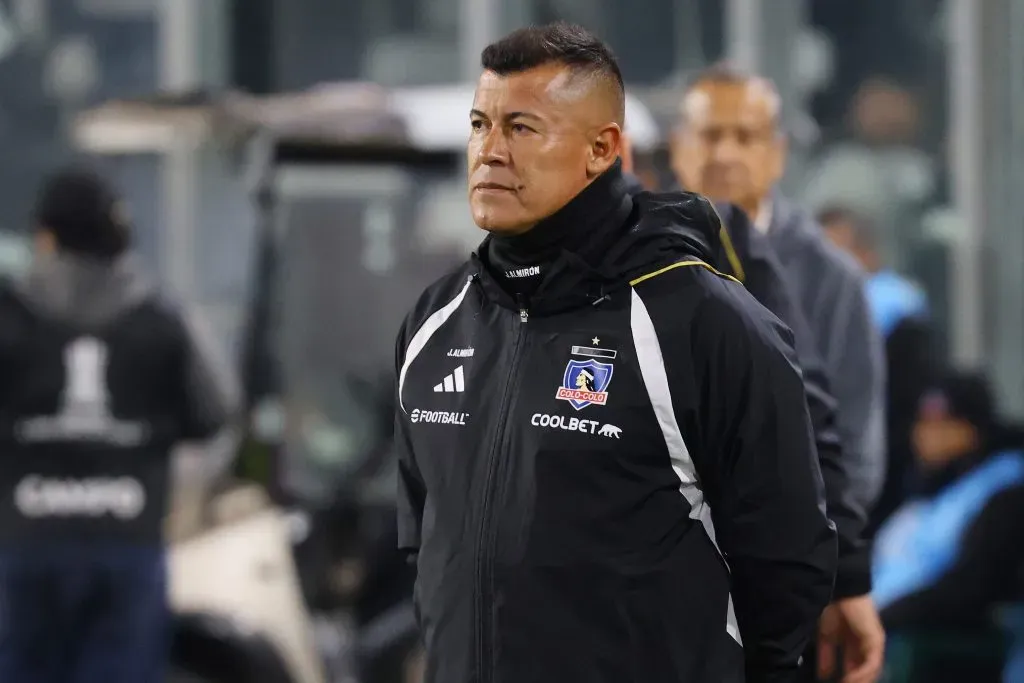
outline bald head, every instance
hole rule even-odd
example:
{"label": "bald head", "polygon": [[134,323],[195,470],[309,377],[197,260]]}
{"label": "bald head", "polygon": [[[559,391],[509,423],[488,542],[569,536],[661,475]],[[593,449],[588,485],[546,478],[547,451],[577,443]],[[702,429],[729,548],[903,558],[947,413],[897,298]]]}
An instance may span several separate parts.
{"label": "bald head", "polygon": [[672,165],[678,180],[686,189],[704,194],[713,200],[738,204],[751,216],[758,215],[768,195],[783,173],[785,158],[785,141],[779,127],[780,101],[777,91],[769,80],[721,65],[700,73],[683,94],[680,106],[680,121],[672,140]]}
{"label": "bald head", "polygon": [[772,126],[777,130],[780,122],[781,106],[781,99],[774,85],[769,79],[743,71],[727,63],[720,63],[698,73],[683,93],[679,110],[681,124],[685,125],[692,117],[704,114],[712,103],[714,89],[741,91],[743,97],[751,106],[760,108],[770,120]]}

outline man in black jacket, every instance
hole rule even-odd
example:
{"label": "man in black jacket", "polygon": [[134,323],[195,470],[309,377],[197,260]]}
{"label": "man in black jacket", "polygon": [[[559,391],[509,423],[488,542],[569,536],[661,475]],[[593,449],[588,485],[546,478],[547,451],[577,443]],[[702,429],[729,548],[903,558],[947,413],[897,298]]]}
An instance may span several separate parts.
{"label": "man in black jacket", "polygon": [[179,311],[169,306],[141,273],[130,251],[130,230],[115,193],[92,173],[68,170],[49,180],[40,196],[36,218],[40,251],[26,280],[0,289],[0,543],[0,681],[154,683],[165,681],[169,636],[161,529],[170,487],[169,462],[171,448],[180,441],[207,439],[229,422],[232,392],[228,376],[211,359]]}
{"label": "man in black jacket", "polygon": [[618,161],[624,98],[621,73],[606,47],[582,28],[559,24],[518,31],[486,49],[470,121],[470,203],[475,222],[490,233],[471,261],[426,290],[402,327],[397,344],[396,445],[400,459],[399,544],[417,556],[416,604],[427,649],[427,683],[516,681],[618,683],[625,680],[723,683],[797,680],[799,657],[831,592],[836,561],[835,532],[824,513],[820,473],[791,333],[734,281],[708,266],[714,255],[703,237],[718,222],[707,200],[691,194],[629,196]]}

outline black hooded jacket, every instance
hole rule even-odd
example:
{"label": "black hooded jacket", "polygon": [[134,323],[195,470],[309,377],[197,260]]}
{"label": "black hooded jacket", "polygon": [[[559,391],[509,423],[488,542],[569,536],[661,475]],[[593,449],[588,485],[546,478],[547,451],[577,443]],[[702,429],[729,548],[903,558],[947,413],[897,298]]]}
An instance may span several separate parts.
{"label": "black hooded jacket", "polygon": [[797,680],[799,659],[831,592],[836,562],[835,529],[825,516],[821,477],[791,332],[734,281],[712,269],[714,212],[705,199],[687,193],[629,196],[617,166],[522,238],[487,238],[471,261],[427,289],[406,320],[398,337],[396,443],[400,462],[399,545],[416,554],[418,572],[415,599],[427,653],[426,683],[534,683],[654,681],[661,683],[728,683]]}
{"label": "black hooded jacket", "polygon": [[171,487],[170,453],[179,442],[209,439],[231,423],[236,399],[234,381],[194,319],[151,285],[131,254],[110,262],[64,253],[38,259],[24,281],[0,286],[0,513],[0,545],[45,542],[111,541],[152,544],[160,543]]}

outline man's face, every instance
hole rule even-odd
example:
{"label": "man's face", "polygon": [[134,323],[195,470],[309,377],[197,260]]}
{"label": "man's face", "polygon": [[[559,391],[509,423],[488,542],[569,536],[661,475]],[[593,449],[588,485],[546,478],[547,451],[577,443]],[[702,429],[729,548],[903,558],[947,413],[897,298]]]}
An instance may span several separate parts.
{"label": "man's face", "polygon": [[938,470],[974,451],[978,444],[977,432],[970,422],[944,415],[926,415],[920,415],[913,429],[912,441],[919,466],[924,470]]}
{"label": "man's face", "polygon": [[857,239],[857,229],[852,225],[842,220],[838,220],[822,225],[823,230],[832,243],[855,258],[866,272],[873,273],[877,271],[879,266],[879,261],[873,250],[864,247]]}
{"label": "man's face", "polygon": [[54,255],[57,250],[57,243],[53,233],[48,228],[42,227],[35,232],[34,243],[35,255],[41,257],[48,257]]}
{"label": "man's face", "polygon": [[777,102],[773,93],[758,80],[747,83],[713,83],[697,84],[687,95],[683,105],[683,120],[672,141],[672,165],[678,181],[688,190],[703,194],[715,201],[731,202],[750,210],[758,206],[782,175],[785,161],[785,143],[776,126]]}
{"label": "man's face", "polygon": [[609,168],[618,156],[619,132],[617,125],[594,115],[594,107],[587,105],[596,95],[586,93],[587,85],[574,78],[565,66],[555,64],[505,76],[486,71],[480,76],[470,117],[471,131],[467,149],[469,202],[474,220],[479,227],[497,233],[515,234],[523,232],[563,207],[596,177]]}
{"label": "man's face", "polygon": [[844,221],[840,220],[822,224],[823,231],[832,243],[855,258],[866,271],[874,272],[876,263],[870,258],[871,254],[859,244],[855,227]]}
{"label": "man's face", "polygon": [[857,246],[854,229],[847,223],[840,221],[836,221],[828,223],[822,223],[822,227],[826,235],[834,245],[852,255],[856,255],[857,250]]}

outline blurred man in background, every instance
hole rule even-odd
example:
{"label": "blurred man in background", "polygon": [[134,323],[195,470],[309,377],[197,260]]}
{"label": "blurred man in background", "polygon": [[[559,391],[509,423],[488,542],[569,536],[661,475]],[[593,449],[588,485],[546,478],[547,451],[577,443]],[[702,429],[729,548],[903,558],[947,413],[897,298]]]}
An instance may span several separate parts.
{"label": "blurred man in background", "polygon": [[[779,125],[780,99],[769,81],[719,65],[699,75],[683,95],[679,125],[672,138],[672,166],[683,188],[700,192],[716,201],[733,203],[753,218],[753,226],[765,236],[808,323],[831,382],[832,391],[838,402],[838,426],[850,480],[849,491],[863,510],[871,507],[884,478],[884,368],[881,345],[865,300],[863,273],[854,262],[827,242],[814,220],[773,190],[784,173],[786,142]],[[842,645],[849,660],[845,664],[851,682],[872,681],[878,674],[885,639],[868,595],[851,595],[841,595],[822,618],[822,673],[830,673],[833,645]]]}
{"label": "blurred man in background", "polygon": [[[887,628],[898,631],[959,631],[983,628],[992,621],[992,608],[1001,601],[1021,601],[1021,573],[1024,561],[1024,457],[1019,449],[1000,450],[1000,426],[987,380],[982,375],[951,371],[922,396],[912,438],[919,472],[915,494],[884,523],[878,533],[874,558],[874,594]],[[920,680],[964,680],[978,670],[972,665],[955,673],[944,662],[941,669]]]}
{"label": "blurred man in background", "polygon": [[882,492],[870,513],[867,534],[872,537],[882,522],[900,505],[906,495],[913,464],[910,440],[920,398],[925,388],[935,379],[936,361],[929,318],[927,296],[923,290],[907,278],[884,266],[874,226],[866,216],[840,206],[831,206],[820,212],[818,219],[831,241],[856,259],[868,274],[867,298],[877,328],[884,337],[887,366],[887,470]]}
{"label": "blurred man in background", "polygon": [[99,177],[85,171],[69,170],[52,177],[42,190],[36,209],[37,259],[26,280],[0,289],[0,441],[3,445],[0,474],[0,680],[48,683],[156,683],[164,681],[169,639],[162,527],[169,493],[169,460],[172,447],[181,441],[206,439],[218,433],[230,420],[234,392],[225,367],[216,364],[179,311],[169,305],[141,273],[131,252],[131,230],[118,197]]}

